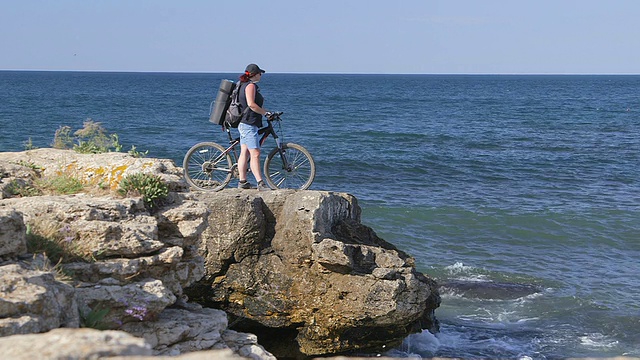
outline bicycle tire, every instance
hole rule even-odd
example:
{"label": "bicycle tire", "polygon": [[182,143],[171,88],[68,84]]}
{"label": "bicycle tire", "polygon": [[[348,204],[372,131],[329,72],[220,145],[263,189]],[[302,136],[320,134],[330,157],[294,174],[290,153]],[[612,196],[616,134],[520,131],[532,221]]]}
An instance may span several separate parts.
{"label": "bicycle tire", "polygon": [[293,189],[304,190],[310,187],[315,177],[316,170],[313,158],[309,152],[303,146],[293,143],[287,143],[283,145],[289,166],[289,169],[285,169],[277,148],[274,148],[268,155],[264,164],[264,172],[266,181],[271,188],[276,189]]}
{"label": "bicycle tire", "polygon": [[207,191],[219,191],[228,185],[231,180],[233,171],[233,162],[229,153],[224,153],[226,149],[217,143],[209,142],[203,142],[195,145],[189,149],[184,158],[183,165],[183,173],[188,184],[197,189]]}

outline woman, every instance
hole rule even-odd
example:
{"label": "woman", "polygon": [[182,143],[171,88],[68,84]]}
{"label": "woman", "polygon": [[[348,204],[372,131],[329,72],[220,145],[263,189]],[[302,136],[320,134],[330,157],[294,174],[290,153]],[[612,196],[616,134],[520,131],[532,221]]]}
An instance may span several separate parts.
{"label": "woman", "polygon": [[244,189],[248,189],[252,188],[251,184],[247,182],[248,159],[250,159],[250,164],[251,170],[257,182],[258,191],[271,190],[264,182],[261,175],[260,158],[260,147],[258,129],[262,127],[262,116],[267,115],[268,111],[263,108],[264,99],[260,92],[257,84],[260,80],[262,75],[265,71],[261,69],[255,64],[249,64],[246,68],[244,74],[240,76],[239,90],[240,96],[240,101],[244,109],[249,109],[244,115],[238,127],[240,135],[241,152],[238,161],[239,179],[238,188]]}

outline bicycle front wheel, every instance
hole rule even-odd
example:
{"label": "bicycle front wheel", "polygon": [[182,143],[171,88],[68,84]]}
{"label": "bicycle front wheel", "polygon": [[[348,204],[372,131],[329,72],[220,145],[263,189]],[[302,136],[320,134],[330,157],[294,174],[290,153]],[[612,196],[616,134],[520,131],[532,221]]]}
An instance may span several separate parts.
{"label": "bicycle front wheel", "polygon": [[186,181],[192,186],[198,189],[208,191],[218,191],[224,188],[231,180],[233,171],[233,164],[231,156],[225,150],[221,145],[211,142],[203,142],[195,145],[189,149],[185,156],[183,163],[183,170]]}
{"label": "bicycle front wheel", "polygon": [[264,172],[268,185],[275,189],[295,189],[304,190],[310,187],[315,177],[315,163],[310,153],[303,147],[297,144],[291,143],[287,143],[283,145],[283,153],[284,159],[279,153],[278,148],[273,149],[268,155],[264,164]]}

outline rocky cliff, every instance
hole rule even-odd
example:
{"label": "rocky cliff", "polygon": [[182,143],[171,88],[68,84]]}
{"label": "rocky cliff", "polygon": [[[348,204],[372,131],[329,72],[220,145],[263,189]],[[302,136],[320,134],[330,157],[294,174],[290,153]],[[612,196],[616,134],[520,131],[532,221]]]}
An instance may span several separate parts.
{"label": "rocky cliff", "polygon": [[[62,150],[41,149],[15,153],[0,153],[0,337],[0,349],[34,342],[34,338],[21,342],[21,337],[41,337],[35,342],[56,344],[61,336],[80,339],[91,335],[94,350],[105,357],[120,355],[176,355],[223,348],[239,356],[266,359],[276,356],[308,356],[367,351],[395,345],[412,332],[438,328],[433,312],[440,302],[434,281],[416,271],[410,256],[376,236],[374,231],[360,223],[360,209],[355,198],[347,194],[318,191],[279,190],[265,193],[249,190],[228,189],[217,193],[190,192],[182,179],[181,170],[169,160],[138,158],[119,153],[84,155]],[[150,212],[140,197],[121,197],[112,192],[124,176],[140,172],[158,175],[169,184],[170,194],[163,204]],[[62,175],[71,176],[100,190],[67,195],[16,196],[15,186],[25,189],[38,180]],[[45,245],[50,253],[58,251],[55,263],[38,252]],[[73,347],[74,351],[87,350],[80,358],[90,358],[92,346]],[[73,329],[81,335],[70,335],[59,328]],[[53,354],[64,354],[63,349],[47,348]],[[26,345],[25,354],[36,349]],[[109,346],[116,338],[119,345]]]}

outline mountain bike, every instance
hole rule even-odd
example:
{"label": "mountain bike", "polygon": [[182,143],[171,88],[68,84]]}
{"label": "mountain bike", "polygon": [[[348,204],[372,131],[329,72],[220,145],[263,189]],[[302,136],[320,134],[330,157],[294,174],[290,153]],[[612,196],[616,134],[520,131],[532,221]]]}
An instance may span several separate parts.
{"label": "mountain bike", "polygon": [[[304,190],[310,187],[315,177],[315,163],[310,153],[303,146],[293,143],[283,143],[277,133],[282,133],[281,120],[282,112],[276,112],[267,117],[267,126],[258,130],[261,147],[268,137],[273,136],[277,146],[269,152],[264,163],[264,172],[266,183],[273,189],[295,189]],[[195,145],[188,150],[183,160],[183,168],[186,181],[194,188],[207,191],[219,191],[226,187],[233,179],[239,179],[238,162],[240,147],[240,137],[232,138],[231,127],[225,123],[222,128],[227,132],[230,145],[226,148],[214,142],[202,142]],[[278,131],[274,126],[275,122],[278,126]]]}

